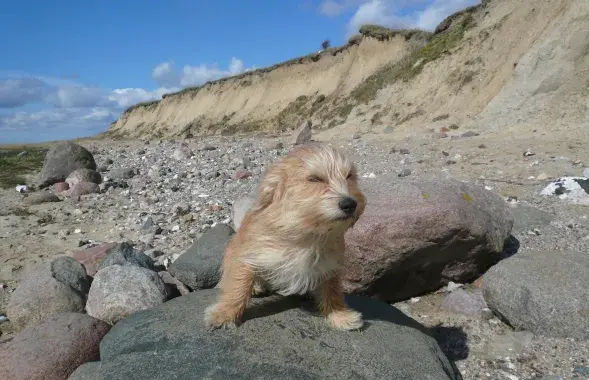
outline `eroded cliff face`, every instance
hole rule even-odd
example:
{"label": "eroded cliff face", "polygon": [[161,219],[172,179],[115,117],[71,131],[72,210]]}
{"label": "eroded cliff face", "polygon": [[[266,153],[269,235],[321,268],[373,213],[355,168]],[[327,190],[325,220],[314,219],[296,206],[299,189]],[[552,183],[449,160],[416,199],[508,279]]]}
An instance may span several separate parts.
{"label": "eroded cliff face", "polygon": [[454,15],[440,25],[435,34],[420,32],[396,32],[368,29],[347,45],[238,76],[208,83],[201,87],[168,95],[159,102],[133,107],[122,115],[108,130],[109,136],[135,138],[178,137],[256,132],[280,132],[296,127],[304,120],[311,120],[317,129],[382,131],[383,127],[422,129],[457,123],[482,128],[529,122],[549,122],[551,118],[584,122],[587,116],[589,28],[589,2],[582,0],[493,0]]}

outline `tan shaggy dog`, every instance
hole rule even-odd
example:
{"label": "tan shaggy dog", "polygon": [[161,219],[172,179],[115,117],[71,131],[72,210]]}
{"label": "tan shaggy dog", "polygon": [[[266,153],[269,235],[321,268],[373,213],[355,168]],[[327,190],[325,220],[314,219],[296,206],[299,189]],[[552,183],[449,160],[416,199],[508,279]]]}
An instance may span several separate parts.
{"label": "tan shaggy dog", "polygon": [[345,245],[344,234],[359,218],[364,212],[366,199],[358,186],[356,168],[347,157],[337,150],[326,145],[313,144],[303,146],[292,151],[270,167],[260,184],[257,199],[245,216],[236,234],[227,246],[221,270],[220,293],[218,301],[205,310],[205,323],[209,328],[234,327],[239,323],[252,295],[264,289],[277,292],[283,296],[312,293],[317,301],[321,312],[333,328],[345,330],[359,329],[364,325],[361,313],[348,308],[344,301],[340,272],[343,265]]}

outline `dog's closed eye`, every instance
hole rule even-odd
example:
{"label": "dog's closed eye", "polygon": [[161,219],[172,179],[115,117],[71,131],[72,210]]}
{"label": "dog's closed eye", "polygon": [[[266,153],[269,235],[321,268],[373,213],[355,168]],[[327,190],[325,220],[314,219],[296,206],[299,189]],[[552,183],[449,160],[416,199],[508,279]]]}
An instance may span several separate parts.
{"label": "dog's closed eye", "polygon": [[320,182],[324,182],[324,181],[321,177],[314,175],[312,175],[308,177],[308,181],[311,182],[316,182],[316,183]]}

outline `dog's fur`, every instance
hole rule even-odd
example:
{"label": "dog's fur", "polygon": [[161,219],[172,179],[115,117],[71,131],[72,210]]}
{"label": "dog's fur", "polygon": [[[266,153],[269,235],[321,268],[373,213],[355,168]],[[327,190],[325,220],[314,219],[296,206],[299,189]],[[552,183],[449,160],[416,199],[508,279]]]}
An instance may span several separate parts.
{"label": "dog's fur", "polygon": [[[303,146],[294,150],[270,167],[261,182],[257,199],[245,216],[236,234],[228,244],[223,261],[219,301],[205,310],[205,322],[209,328],[235,327],[253,295],[268,290],[287,295],[313,293],[321,311],[332,327],[345,330],[359,329],[363,324],[361,313],[348,308],[344,301],[340,272],[343,265],[344,253],[344,234],[364,213],[366,198],[358,186],[356,168],[347,157],[337,150],[326,145],[315,144]],[[346,215],[339,206],[340,200],[346,197],[354,199],[357,204],[354,212]]]}

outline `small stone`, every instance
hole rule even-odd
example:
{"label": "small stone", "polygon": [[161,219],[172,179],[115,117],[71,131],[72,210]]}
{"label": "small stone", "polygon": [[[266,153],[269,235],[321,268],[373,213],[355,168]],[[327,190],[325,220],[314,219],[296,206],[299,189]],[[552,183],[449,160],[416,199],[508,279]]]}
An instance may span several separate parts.
{"label": "small stone", "polygon": [[536,178],[537,180],[541,180],[542,181],[548,179],[548,175],[545,173],[543,172],[539,174]]}
{"label": "small stone", "polygon": [[400,155],[401,154],[406,155],[410,154],[410,151],[407,149],[403,148],[399,150]]}
{"label": "small stone", "polygon": [[494,314],[492,310],[488,308],[483,308],[481,314],[481,318],[483,318],[485,320],[490,320],[494,318]]}
{"label": "small stone", "polygon": [[145,254],[149,257],[154,260],[164,255],[164,253],[163,252],[159,250],[154,248],[155,249],[150,249],[145,251]]}
{"label": "small stone", "polygon": [[357,140],[355,139],[359,139],[361,138],[361,134],[357,132],[353,134],[352,139]]}
{"label": "small stone", "polygon": [[182,220],[184,224],[191,222],[194,218],[193,214],[189,213],[187,214],[182,216]]}
{"label": "small stone", "polygon": [[101,174],[96,171],[85,168],[81,168],[74,171],[67,177],[65,181],[70,187],[74,187],[77,183],[88,182],[98,184],[102,183],[102,178]]}
{"label": "small stone", "polygon": [[23,203],[29,205],[34,205],[51,202],[60,202],[60,199],[54,194],[47,191],[40,191],[42,192],[34,193],[32,194],[25,198],[24,197]]}
{"label": "small stone", "polygon": [[306,143],[310,141],[311,141],[312,136],[311,121],[304,123],[294,132],[293,137],[293,145],[298,145]]}
{"label": "small stone", "polygon": [[479,133],[472,131],[468,131],[461,134],[462,139],[463,138],[467,138],[472,137],[479,136]]}
{"label": "small stone", "polygon": [[412,173],[410,169],[403,169],[398,175],[398,177],[406,177],[410,175],[412,174],[410,173]]}
{"label": "small stone", "polygon": [[485,144],[480,144],[478,147],[478,148],[483,149],[487,148]]}
{"label": "small stone", "polygon": [[120,181],[130,179],[134,177],[135,176],[135,172],[133,169],[129,168],[121,168],[110,171],[109,175],[112,179],[116,181]]}
{"label": "small stone", "polygon": [[383,129],[383,133],[389,134],[394,132],[394,128],[390,126],[388,126]]}
{"label": "small stone", "polygon": [[59,182],[55,184],[55,194],[58,195],[68,190],[69,190],[70,187],[68,183],[66,182]]}
{"label": "small stone", "polygon": [[188,159],[194,155],[194,154],[187,144],[183,143],[173,152],[172,157],[177,160],[184,160]]}
{"label": "small stone", "polygon": [[162,280],[171,291],[172,294],[177,292],[178,294],[174,296],[181,296],[190,293],[190,291],[184,284],[174,277],[169,273],[165,271],[159,271],[158,274]]}
{"label": "small stone", "polygon": [[234,180],[238,180],[245,179],[251,177],[252,173],[246,170],[242,169],[237,169],[232,176],[233,181]]}

